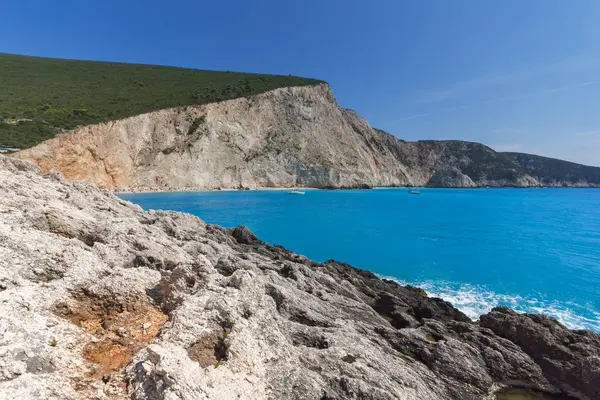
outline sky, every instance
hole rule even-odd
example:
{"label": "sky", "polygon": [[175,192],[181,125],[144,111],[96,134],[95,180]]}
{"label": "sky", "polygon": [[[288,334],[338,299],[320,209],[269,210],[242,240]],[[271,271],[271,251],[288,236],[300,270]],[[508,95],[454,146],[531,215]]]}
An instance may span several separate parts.
{"label": "sky", "polygon": [[0,52],[55,57],[172,65],[192,68],[300,75],[322,79],[330,83],[340,105],[356,110],[373,125],[406,140],[439,139],[457,139],[481,142],[497,150],[527,152],[600,166],[600,2],[596,0],[317,0],[268,0],[240,1],[144,0],[61,1],[22,0],[3,3],[0,30]]}

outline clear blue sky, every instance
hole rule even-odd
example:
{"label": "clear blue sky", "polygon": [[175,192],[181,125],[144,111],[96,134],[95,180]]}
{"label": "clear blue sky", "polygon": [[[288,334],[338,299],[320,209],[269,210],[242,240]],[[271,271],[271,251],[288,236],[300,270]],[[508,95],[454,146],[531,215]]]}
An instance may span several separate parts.
{"label": "clear blue sky", "polygon": [[497,149],[531,152],[600,166],[600,1],[592,0],[390,0],[218,1],[164,0],[40,1],[21,0],[3,3],[0,30],[0,51],[45,56],[162,64],[199,68],[289,74],[320,78],[330,83],[340,104],[356,110],[376,126],[407,140],[428,139],[461,139],[482,142]]}

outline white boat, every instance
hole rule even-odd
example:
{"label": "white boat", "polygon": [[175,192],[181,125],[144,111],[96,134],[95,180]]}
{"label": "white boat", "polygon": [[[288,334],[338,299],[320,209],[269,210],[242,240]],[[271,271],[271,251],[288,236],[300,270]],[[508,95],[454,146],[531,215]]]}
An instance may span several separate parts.
{"label": "white boat", "polygon": [[409,189],[409,194],[418,195],[422,194],[421,193],[418,189],[414,188],[413,189]]}
{"label": "white boat", "polygon": [[289,194],[298,195],[303,195],[306,193],[303,191],[297,190],[293,190],[289,192]]}

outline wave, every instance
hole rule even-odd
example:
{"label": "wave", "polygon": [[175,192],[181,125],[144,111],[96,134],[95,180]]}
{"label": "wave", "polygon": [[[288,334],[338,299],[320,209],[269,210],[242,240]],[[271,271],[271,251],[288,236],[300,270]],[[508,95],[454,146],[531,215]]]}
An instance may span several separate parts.
{"label": "wave", "polygon": [[565,301],[547,300],[541,298],[528,297],[515,294],[507,294],[497,293],[484,286],[442,281],[425,281],[411,282],[403,281],[393,277],[381,276],[383,278],[393,280],[402,285],[408,284],[424,289],[429,296],[442,298],[450,303],[473,320],[478,320],[481,315],[490,312],[492,308],[501,305],[507,306],[521,313],[530,313],[545,314],[555,318],[570,329],[585,329],[600,332],[600,312],[591,305],[587,304],[583,305]]}

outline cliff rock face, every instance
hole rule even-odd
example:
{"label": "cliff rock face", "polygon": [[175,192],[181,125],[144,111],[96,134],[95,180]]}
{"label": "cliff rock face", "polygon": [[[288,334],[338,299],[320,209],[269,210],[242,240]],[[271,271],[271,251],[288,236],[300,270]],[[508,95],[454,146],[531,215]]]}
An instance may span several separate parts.
{"label": "cliff rock face", "polygon": [[382,185],[402,185],[410,182],[403,165],[396,162],[395,155],[385,148],[375,152],[367,143],[379,143],[382,133],[375,131],[356,115],[338,107],[327,85],[279,89],[247,99],[242,98],[203,106],[169,109],[109,123],[84,127],[23,152],[17,156],[35,160],[44,171],[52,170],[59,171],[69,178],[86,181],[102,187],[165,188],[172,189],[189,188],[211,188],[315,186],[352,186],[364,182]]}
{"label": "cliff rock face", "polygon": [[509,158],[513,160],[525,170],[530,175],[536,179],[544,186],[561,187],[596,187],[600,186],[600,168],[588,166],[560,160],[535,155],[520,153],[503,153]]}
{"label": "cliff rock face", "polygon": [[431,178],[427,183],[427,186],[434,187],[451,188],[455,187],[468,188],[478,187],[477,186],[470,177],[461,172],[458,168],[454,167],[444,167],[446,168],[441,168],[435,172]]}
{"label": "cliff rock face", "polygon": [[58,173],[42,174],[32,163],[0,156],[0,394],[6,399],[138,399],[143,400],[188,399],[335,399],[476,400],[496,398],[494,393],[508,384],[553,393],[565,393],[582,400],[600,399],[600,336],[592,332],[570,331],[549,317],[517,314],[506,308],[495,309],[475,323],[442,299],[428,298],[423,290],[380,279],[370,273],[334,261],[318,264],[285,249],[263,243],[246,228],[227,229],[209,225],[188,214],[162,211],[146,211],[107,192],[81,183],[65,181]]}
{"label": "cliff rock face", "polygon": [[59,171],[66,177],[109,188],[177,190],[181,189],[283,187],[305,186],[313,187],[402,186],[539,186],[541,182],[514,160],[481,144],[456,141],[432,141],[406,142],[372,127],[356,113],[338,106],[327,84],[312,86],[282,88],[259,95],[200,106],[167,109],[107,123],[82,127],[19,153],[14,156],[34,161],[45,171]]}

